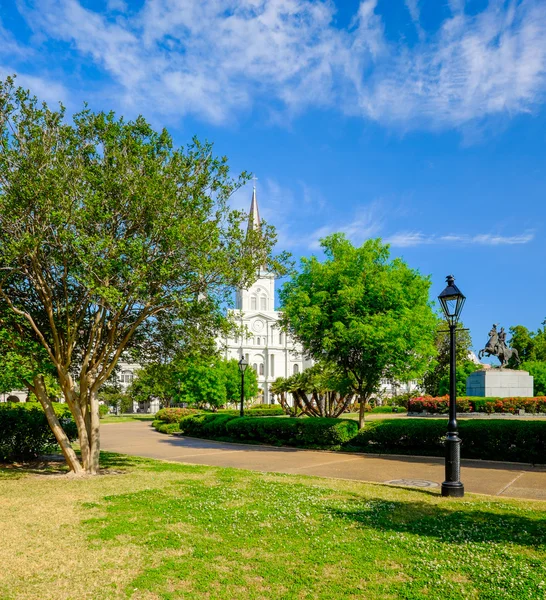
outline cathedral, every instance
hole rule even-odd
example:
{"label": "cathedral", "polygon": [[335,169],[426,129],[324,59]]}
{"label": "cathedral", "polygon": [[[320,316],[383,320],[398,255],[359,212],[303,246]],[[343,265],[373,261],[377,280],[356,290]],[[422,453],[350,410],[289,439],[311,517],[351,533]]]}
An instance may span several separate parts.
{"label": "cathedral", "polygon": [[[309,367],[314,363],[303,355],[301,346],[295,342],[279,328],[280,313],[275,308],[275,275],[260,268],[256,282],[248,289],[237,289],[235,308],[228,311],[245,333],[236,337],[222,339],[218,341],[226,359],[239,359],[244,356],[250,367],[257,373],[260,398],[257,401],[269,404],[274,403],[274,399],[269,390],[271,383],[278,377],[288,377]],[[260,219],[255,187],[254,186],[249,216],[248,229],[260,228]]]}

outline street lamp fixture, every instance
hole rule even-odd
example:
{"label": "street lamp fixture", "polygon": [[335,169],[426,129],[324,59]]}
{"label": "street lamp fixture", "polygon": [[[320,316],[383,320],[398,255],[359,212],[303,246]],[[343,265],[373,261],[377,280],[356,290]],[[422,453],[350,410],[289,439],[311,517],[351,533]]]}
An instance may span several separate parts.
{"label": "street lamp fixture", "polygon": [[445,317],[449,325],[450,341],[450,374],[449,413],[448,430],[445,445],[446,449],[445,466],[445,480],[442,484],[441,490],[442,496],[459,497],[464,497],[464,486],[460,479],[460,447],[461,441],[458,436],[456,414],[456,330],[460,315],[466,298],[454,283],[454,277],[450,275],[446,278],[447,286],[438,297]]}
{"label": "street lamp fixture", "polygon": [[245,372],[248,366],[248,362],[245,360],[244,356],[240,356],[242,357],[238,363],[239,369],[241,373],[241,385],[240,408],[240,416],[243,417],[244,415],[244,384]]}

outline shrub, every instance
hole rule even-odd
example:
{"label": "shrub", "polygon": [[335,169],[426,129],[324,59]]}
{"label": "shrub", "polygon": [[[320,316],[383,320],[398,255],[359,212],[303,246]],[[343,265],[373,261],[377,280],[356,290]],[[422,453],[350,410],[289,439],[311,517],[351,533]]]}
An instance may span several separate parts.
{"label": "shrub", "polygon": [[106,404],[100,404],[99,407],[99,418],[103,418],[105,416],[109,413],[109,406]]}
{"label": "shrub", "polygon": [[169,424],[172,423],[178,423],[181,418],[190,415],[198,414],[202,411],[196,409],[186,408],[163,408],[158,411],[155,416],[156,420],[162,421]]}
{"label": "shrub", "polygon": [[[457,398],[457,412],[462,413],[484,412],[489,414],[496,413],[508,413],[515,414],[518,410],[522,409],[531,414],[546,413],[546,396],[529,398],[521,397],[500,398],[496,397],[463,397]],[[424,396],[411,399],[408,406],[408,412],[423,412],[431,414],[447,414],[449,409],[449,396],[435,398],[435,397]]]}
{"label": "shrub", "polygon": [[[544,463],[546,455],[546,421],[467,420],[459,422],[459,433],[462,440],[461,453],[462,458],[475,458],[486,460]],[[348,449],[358,450],[367,452],[443,456],[445,452],[443,440],[447,429],[447,422],[443,419],[405,420],[388,420],[371,422],[344,446]]]}
{"label": "shrub", "polygon": [[160,420],[154,420],[152,424],[153,426],[158,432],[166,434],[171,434],[180,432],[179,422],[174,423],[170,423]]}
{"label": "shrub", "polygon": [[[34,403],[0,404],[0,460],[7,461],[18,459],[30,459],[35,458],[42,454],[54,451],[58,448],[55,438],[50,428],[41,405]],[[77,439],[77,429],[66,405],[55,404],[54,409],[64,430],[71,440]]]}
{"label": "shrub", "polygon": [[396,413],[401,412],[405,412],[405,408],[395,405],[397,406],[377,406],[372,409],[371,413],[381,414]]}
{"label": "shrub", "polygon": [[[250,417],[275,416],[280,416],[285,414],[281,406],[279,405],[268,405],[272,407],[266,409],[262,408],[257,408],[245,409],[244,414]],[[218,411],[218,414],[220,414],[237,416],[241,413],[239,409],[223,409]]]}
{"label": "shrub", "polygon": [[288,445],[312,448],[339,448],[356,434],[358,427],[355,421],[342,419],[320,418],[291,419],[240,417],[222,414],[213,415],[209,414],[183,418],[180,422],[180,429],[184,433],[198,437],[207,437],[259,443],[266,443],[274,445]]}

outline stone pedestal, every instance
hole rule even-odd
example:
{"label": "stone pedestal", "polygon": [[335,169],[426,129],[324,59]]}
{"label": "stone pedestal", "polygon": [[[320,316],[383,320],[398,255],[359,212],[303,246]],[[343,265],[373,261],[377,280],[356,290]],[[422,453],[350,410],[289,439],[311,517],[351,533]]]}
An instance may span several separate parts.
{"label": "stone pedestal", "polygon": [[516,370],[496,368],[491,368],[493,369],[477,371],[469,375],[466,382],[466,393],[468,396],[491,397],[533,397],[533,377],[528,372]]}

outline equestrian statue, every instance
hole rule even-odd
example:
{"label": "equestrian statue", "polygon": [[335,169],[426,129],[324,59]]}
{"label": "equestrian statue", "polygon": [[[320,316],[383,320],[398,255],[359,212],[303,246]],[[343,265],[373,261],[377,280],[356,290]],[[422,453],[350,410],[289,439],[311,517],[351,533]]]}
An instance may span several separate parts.
{"label": "equestrian statue", "polygon": [[506,333],[503,326],[498,332],[497,330],[497,324],[493,324],[492,328],[489,333],[489,339],[485,347],[479,351],[478,356],[480,360],[484,355],[488,356],[495,356],[501,361],[501,368],[507,366],[511,358],[515,358],[516,364],[520,364],[521,362],[519,355],[516,349],[508,347],[506,341]]}

